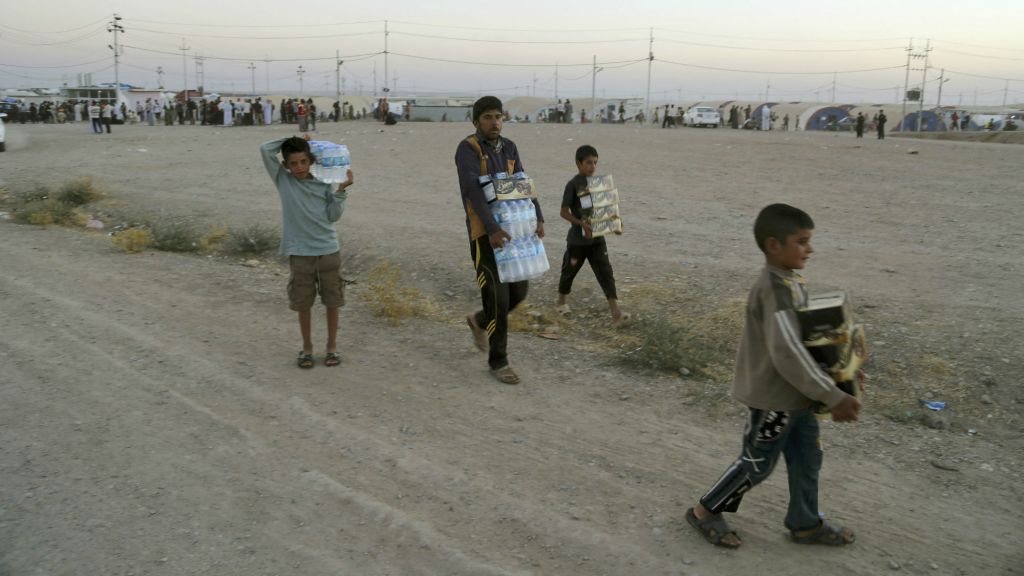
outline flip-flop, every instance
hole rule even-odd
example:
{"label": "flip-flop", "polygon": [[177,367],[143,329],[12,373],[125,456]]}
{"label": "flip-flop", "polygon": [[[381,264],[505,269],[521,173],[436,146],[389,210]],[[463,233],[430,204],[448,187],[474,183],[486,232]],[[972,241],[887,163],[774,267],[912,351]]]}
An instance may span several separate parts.
{"label": "flip-flop", "polygon": [[512,370],[510,366],[506,365],[506,366],[496,369],[491,370],[491,374],[501,383],[509,385],[515,385],[520,383],[520,377]]}
{"label": "flip-flop", "polygon": [[686,519],[693,527],[699,531],[706,540],[716,546],[733,549],[738,548],[742,542],[735,544],[724,541],[725,536],[731,534],[739,541],[739,535],[732,529],[731,529],[721,514],[715,514],[703,520],[698,519],[695,514],[693,508],[689,508],[686,513]]}
{"label": "flip-flop", "polygon": [[324,361],[324,365],[329,367],[338,366],[341,362],[341,355],[337,352],[327,352]]}
{"label": "flip-flop", "polygon": [[488,338],[485,330],[476,324],[473,313],[466,316],[466,322],[473,334],[474,345],[482,352],[487,352],[489,348]]}
{"label": "flip-flop", "polygon": [[798,536],[796,531],[791,531],[791,538],[794,543],[805,544],[818,544],[830,546],[841,546],[854,543],[855,539],[855,534],[850,530],[821,520],[818,527],[812,533],[802,536]]}
{"label": "flip-flop", "polygon": [[297,358],[297,364],[299,368],[306,369],[310,369],[314,367],[314,360],[312,354],[307,353],[300,351]]}

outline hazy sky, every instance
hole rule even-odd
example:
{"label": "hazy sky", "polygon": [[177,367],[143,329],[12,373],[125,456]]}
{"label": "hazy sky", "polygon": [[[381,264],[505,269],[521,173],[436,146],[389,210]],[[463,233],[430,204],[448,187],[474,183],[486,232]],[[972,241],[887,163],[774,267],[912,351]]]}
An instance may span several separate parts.
{"label": "hazy sky", "polygon": [[[926,38],[931,40],[926,101],[935,102],[941,69],[946,68],[942,103],[997,104],[1024,101],[1024,41],[1019,31],[1022,13],[1017,0],[977,0],[949,10],[932,1],[914,0],[843,2],[780,0],[769,3],[742,0],[726,3],[639,0],[631,2],[521,1],[514,4],[467,2],[275,2],[252,0],[241,2],[76,2],[53,0],[44,5],[30,2],[8,3],[0,21],[0,88],[76,85],[78,73],[92,72],[94,82],[114,82],[113,37],[106,27],[115,12],[122,17],[124,52],[118,68],[120,81],[155,89],[161,77],[167,89],[180,89],[197,84],[197,56],[202,56],[203,83],[207,91],[264,91],[299,93],[301,65],[303,94],[335,94],[335,53],[340,50],[345,92],[370,94],[388,84],[399,94],[530,94],[587,99],[591,94],[593,57],[598,59],[597,96],[644,97],[647,91],[649,35],[654,31],[651,100],[762,99],[767,90],[770,100],[830,100],[834,89],[838,101],[892,103],[898,99],[905,80],[908,43],[923,54]],[[923,57],[912,60],[911,87],[921,84]],[[385,63],[385,19],[389,30]]]}

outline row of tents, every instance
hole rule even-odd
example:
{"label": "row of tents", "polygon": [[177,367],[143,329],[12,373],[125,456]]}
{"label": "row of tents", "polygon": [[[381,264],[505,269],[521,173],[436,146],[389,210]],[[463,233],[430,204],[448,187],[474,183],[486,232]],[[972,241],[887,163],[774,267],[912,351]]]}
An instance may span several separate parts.
{"label": "row of tents", "polygon": [[[1024,103],[1005,107],[947,106],[919,111],[916,103],[908,103],[905,110],[901,104],[847,104],[804,102],[774,102],[726,100],[722,101],[698,101],[670,103],[670,112],[684,111],[694,106],[715,107],[727,120],[729,109],[735,106],[742,110],[750,107],[750,117],[759,127],[762,113],[767,107],[773,116],[775,129],[781,128],[784,117],[788,116],[790,130],[826,130],[848,118],[856,118],[859,113],[864,115],[869,123],[881,112],[886,113],[888,132],[918,131],[918,117],[922,118],[920,130],[930,132],[951,130],[954,112],[965,130],[1002,129],[1010,119],[1021,127],[1021,119],[1024,115]],[[580,109],[586,109],[588,118],[596,118],[597,112],[616,110],[621,103],[626,111],[626,119],[634,119],[643,108],[643,100],[638,98],[616,100],[596,99],[592,109],[590,98],[573,100],[577,122]],[[532,119],[555,108],[559,101],[548,98],[520,97],[509,99],[505,106],[513,116],[528,116]],[[645,115],[648,122],[652,121],[655,109],[663,116],[665,103],[653,104],[650,111]]]}

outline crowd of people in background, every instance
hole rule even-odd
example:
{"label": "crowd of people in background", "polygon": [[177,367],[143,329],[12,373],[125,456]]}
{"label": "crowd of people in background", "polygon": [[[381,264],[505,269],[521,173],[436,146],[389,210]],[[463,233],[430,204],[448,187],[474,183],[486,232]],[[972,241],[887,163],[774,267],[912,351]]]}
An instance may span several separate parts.
{"label": "crowd of people in background", "polygon": [[[262,98],[224,98],[208,96],[170,99],[150,98],[116,106],[108,101],[98,100],[45,101],[41,103],[4,103],[7,122],[60,124],[81,122],[89,124],[94,132],[111,133],[111,125],[126,124],[170,125],[237,126],[262,126],[274,123],[295,124],[301,132],[315,130],[318,122],[369,118],[392,125],[400,119],[411,121],[415,102],[407,99],[398,108],[381,97],[369,111],[365,106],[358,111],[349,101],[336,101],[326,110],[320,110],[311,98],[281,98],[279,105]],[[807,129],[807,122],[812,119],[786,113],[781,118],[767,106],[757,108],[747,105],[719,106],[719,126],[739,129],[792,131]],[[859,113],[861,117],[840,118],[834,115],[813,119],[815,130],[868,132],[878,135],[882,134],[878,112],[869,118]],[[574,104],[567,98],[533,114],[513,115],[506,111],[506,122],[574,123]],[[578,113],[578,123],[645,123],[649,120],[642,110],[628,115],[624,101],[598,110],[593,118],[585,109]],[[653,108],[649,121],[664,128],[683,126],[683,117],[689,108],[666,103]],[[951,111],[940,118],[947,131],[966,131],[972,129],[972,116],[969,112]],[[974,128],[988,131],[1017,129],[1016,117],[1011,116],[1001,123],[991,119]],[[441,121],[450,121],[446,112]]]}

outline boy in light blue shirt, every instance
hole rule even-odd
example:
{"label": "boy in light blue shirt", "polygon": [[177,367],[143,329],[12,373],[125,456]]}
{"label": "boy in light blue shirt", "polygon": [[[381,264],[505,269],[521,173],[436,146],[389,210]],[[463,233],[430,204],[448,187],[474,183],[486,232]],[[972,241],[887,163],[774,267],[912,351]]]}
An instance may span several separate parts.
{"label": "boy in light blue shirt", "polygon": [[299,368],[308,369],[314,366],[311,331],[312,317],[311,310],[318,293],[326,309],[328,334],[324,366],[337,366],[341,360],[337,347],[336,338],[339,320],[339,308],[344,305],[343,281],[340,275],[340,246],[334,225],[340,218],[344,210],[348,187],[354,183],[353,173],[348,169],[346,182],[342,182],[335,191],[332,185],[316,179],[310,171],[315,160],[308,143],[308,138],[290,137],[267,142],[261,145],[261,155],[265,166],[279,193],[282,206],[283,227],[280,252],[289,258],[290,276],[288,284],[289,308],[298,312],[303,345],[297,359]]}

